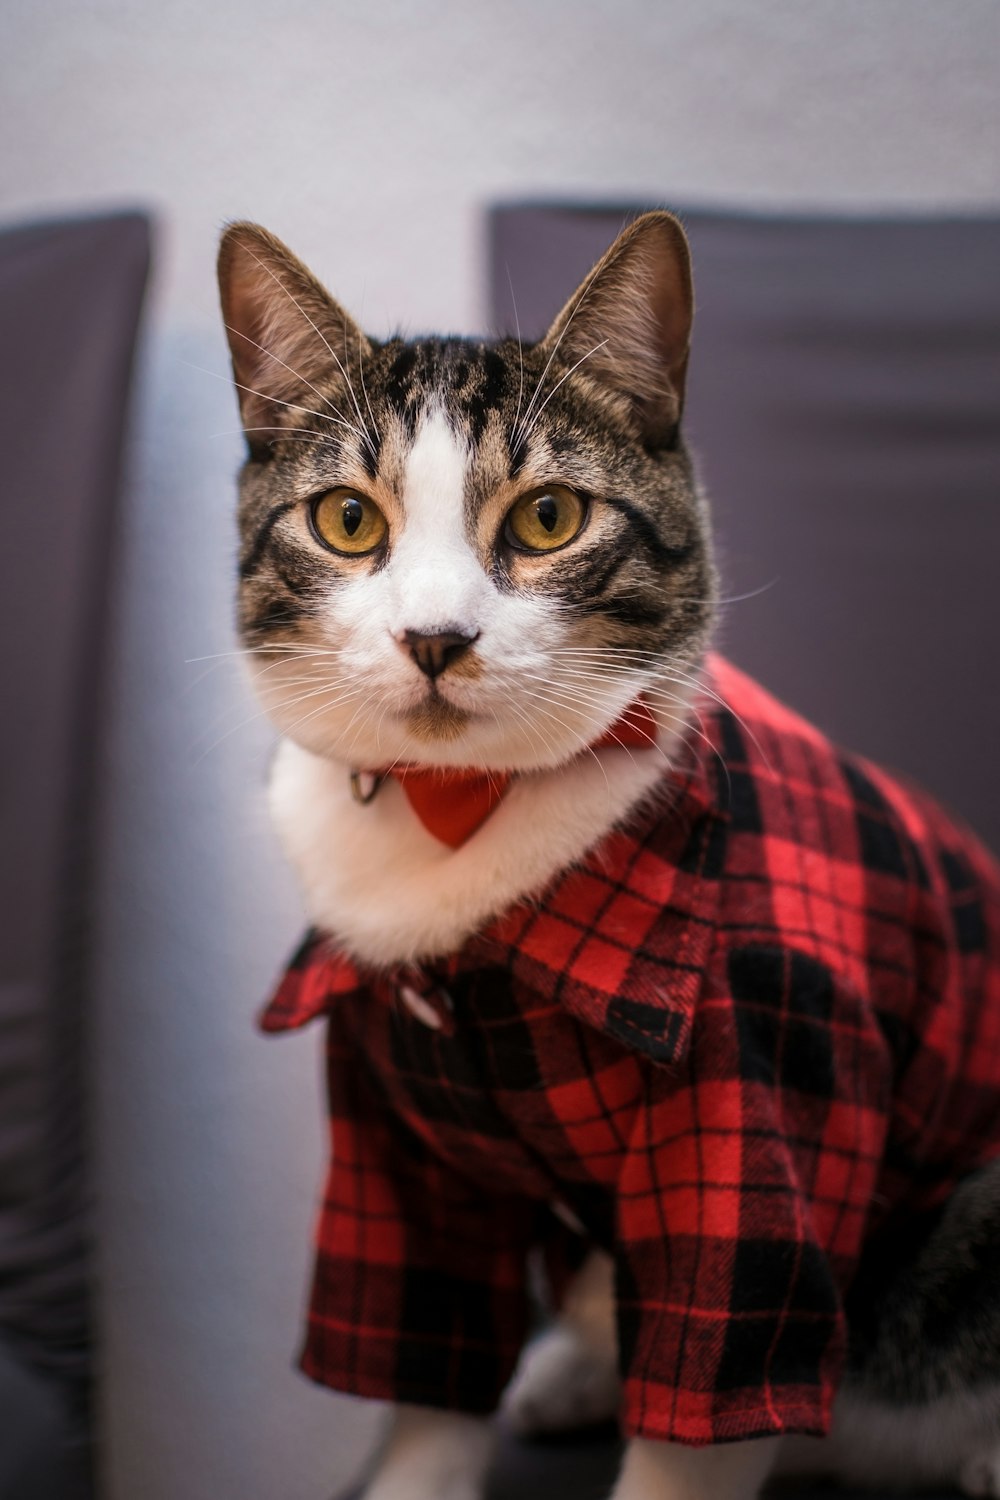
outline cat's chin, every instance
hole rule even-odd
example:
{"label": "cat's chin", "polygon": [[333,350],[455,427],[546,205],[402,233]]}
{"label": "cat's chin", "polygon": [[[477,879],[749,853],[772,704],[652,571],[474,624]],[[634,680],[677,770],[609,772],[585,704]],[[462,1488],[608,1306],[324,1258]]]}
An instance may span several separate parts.
{"label": "cat's chin", "polygon": [[432,696],[401,716],[406,729],[421,745],[432,746],[444,743],[452,744],[462,738],[474,716],[468,711],[439,696]]}
{"label": "cat's chin", "polygon": [[[478,711],[458,705],[442,694],[432,694],[411,705],[376,708],[360,717],[349,709],[327,720],[315,719],[284,726],[276,716],[276,726],[305,751],[351,770],[378,772],[392,766],[473,770],[503,774],[527,774],[554,770],[585,754],[622,712],[628,701],[626,693],[621,704],[611,703],[597,719],[590,705],[585,716],[562,708],[558,725],[547,726],[543,737],[522,712],[512,722],[498,711]],[[668,727],[682,722],[679,714],[669,714]],[[683,712],[683,701],[679,693],[676,706]]]}

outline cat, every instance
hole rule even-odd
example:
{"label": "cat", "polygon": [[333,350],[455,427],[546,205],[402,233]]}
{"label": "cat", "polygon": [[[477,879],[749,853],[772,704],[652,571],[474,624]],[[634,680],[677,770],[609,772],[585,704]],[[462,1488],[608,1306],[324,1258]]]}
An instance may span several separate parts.
{"label": "cat", "polygon": [[[369,339],[304,266],[265,229],[239,222],[221,240],[219,280],[248,455],[240,480],[239,630],[255,691],[281,734],[270,784],[271,809],[315,925],[264,1019],[272,1031],[327,1015],[335,1149],[320,1238],[305,1370],[327,1385],[400,1402],[365,1500],[476,1500],[492,1449],[487,1415],[505,1382],[506,1419],[521,1430],[551,1430],[620,1414],[628,1441],[612,1500],[750,1500],[770,1473],[790,1467],[873,1484],[959,1483],[969,1494],[1000,1495],[1000,883],[988,856],[922,797],[846,755],[709,651],[718,593],[708,511],[680,430],[694,306],[690,257],[680,222],[658,211],[629,224],[540,340]],[[543,1244],[561,1307],[550,1330],[524,1349],[526,1256]]]}

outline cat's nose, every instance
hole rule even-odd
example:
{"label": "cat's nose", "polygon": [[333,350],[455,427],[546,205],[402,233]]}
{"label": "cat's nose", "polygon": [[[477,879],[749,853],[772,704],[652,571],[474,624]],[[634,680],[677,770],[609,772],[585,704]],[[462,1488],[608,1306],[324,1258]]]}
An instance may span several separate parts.
{"label": "cat's nose", "polygon": [[398,642],[409,654],[421,671],[433,681],[461,656],[478,637],[479,631],[471,634],[455,630],[447,630],[428,632],[405,630],[397,637]]}

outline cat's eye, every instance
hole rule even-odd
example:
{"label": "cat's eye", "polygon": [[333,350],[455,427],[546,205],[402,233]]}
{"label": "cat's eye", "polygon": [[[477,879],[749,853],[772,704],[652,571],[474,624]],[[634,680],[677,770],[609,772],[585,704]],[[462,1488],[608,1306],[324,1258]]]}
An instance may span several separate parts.
{"label": "cat's eye", "polygon": [[382,512],[372,500],[355,490],[345,487],[339,487],[313,501],[310,510],[310,517],[313,529],[319,540],[336,552],[349,555],[360,555],[374,551],[384,540],[387,530],[387,522]]}
{"label": "cat's eye", "polygon": [[586,518],[586,504],[574,491],[563,485],[553,484],[530,491],[518,500],[508,514],[505,526],[505,539],[516,548],[536,552],[545,552],[555,550],[573,539],[581,529]]}

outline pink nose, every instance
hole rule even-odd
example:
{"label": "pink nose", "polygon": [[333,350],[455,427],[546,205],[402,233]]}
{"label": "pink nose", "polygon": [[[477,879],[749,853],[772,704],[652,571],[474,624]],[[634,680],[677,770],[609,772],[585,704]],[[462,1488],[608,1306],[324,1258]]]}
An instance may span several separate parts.
{"label": "pink nose", "polygon": [[433,681],[459,658],[478,637],[478,632],[470,634],[452,630],[425,632],[406,630],[397,639],[402,649],[406,650],[420,670]]}

